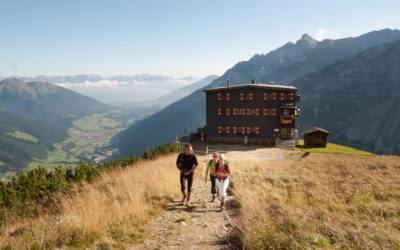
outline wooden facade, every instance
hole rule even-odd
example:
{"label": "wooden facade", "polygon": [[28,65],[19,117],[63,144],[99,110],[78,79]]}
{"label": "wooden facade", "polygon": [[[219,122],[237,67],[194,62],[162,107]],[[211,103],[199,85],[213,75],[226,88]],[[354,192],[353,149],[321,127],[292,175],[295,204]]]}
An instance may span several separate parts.
{"label": "wooden facade", "polygon": [[260,84],[253,83],[241,85],[230,86],[204,90],[206,94],[206,127],[205,132],[209,142],[212,143],[242,144],[246,136],[248,144],[271,145],[275,145],[275,138],[290,140],[294,139],[296,126],[294,119],[300,115],[300,110],[296,107],[296,103],[301,98],[295,93],[299,90],[296,87],[271,84]]}
{"label": "wooden facade", "polygon": [[330,133],[326,130],[321,128],[315,127],[311,127],[303,130],[304,136],[304,146],[307,147],[326,147],[327,143],[327,138]]}

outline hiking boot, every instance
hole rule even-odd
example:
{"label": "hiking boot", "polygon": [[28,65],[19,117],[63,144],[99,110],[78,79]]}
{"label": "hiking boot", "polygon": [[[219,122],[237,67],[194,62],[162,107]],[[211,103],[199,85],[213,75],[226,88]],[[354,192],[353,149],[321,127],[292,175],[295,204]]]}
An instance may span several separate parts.
{"label": "hiking boot", "polygon": [[220,210],[225,210],[226,209],[225,204],[224,202],[221,202],[220,208],[222,209]]}
{"label": "hiking boot", "polygon": [[186,199],[186,195],[185,198],[184,196],[182,200],[181,203],[182,206],[185,205]]}
{"label": "hiking boot", "polygon": [[210,202],[214,202],[216,197],[217,196],[212,196],[212,200],[211,198]]}
{"label": "hiking boot", "polygon": [[189,207],[191,204],[189,200],[187,200],[186,205],[186,207]]}

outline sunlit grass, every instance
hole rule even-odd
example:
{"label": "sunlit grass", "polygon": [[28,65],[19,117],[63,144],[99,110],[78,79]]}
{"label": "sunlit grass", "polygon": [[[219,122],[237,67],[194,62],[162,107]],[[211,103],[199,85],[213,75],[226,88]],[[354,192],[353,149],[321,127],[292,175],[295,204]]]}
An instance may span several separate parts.
{"label": "sunlit grass", "polygon": [[325,153],[340,154],[344,154],[363,155],[370,156],[375,154],[369,153],[369,152],[356,149],[349,147],[336,144],[328,142],[326,147],[324,148],[303,148],[304,144],[304,140],[299,140],[299,144],[297,144],[295,149],[300,151],[309,152]]}
{"label": "sunlit grass", "polygon": [[50,207],[45,209],[38,209],[39,215],[35,218],[9,218],[8,223],[1,228],[0,241],[1,247],[11,247],[15,249],[28,249],[33,247],[38,250],[42,247],[47,249],[60,248],[66,249],[99,248],[106,246],[110,248],[122,248],[140,242],[144,235],[143,224],[148,222],[151,217],[157,216],[163,211],[161,206],[179,196],[179,177],[175,166],[176,154],[153,161],[141,162],[134,166],[105,173],[91,184],[85,183],[78,185],[68,194],[58,194]]}
{"label": "sunlit grass", "polygon": [[6,133],[7,135],[15,138],[25,140],[27,141],[38,142],[38,139],[35,137],[29,134],[19,131],[14,131],[16,132],[12,132]]}
{"label": "sunlit grass", "polygon": [[235,197],[241,206],[241,213],[238,219],[239,228],[245,249],[307,249],[320,248],[325,249],[332,248],[355,249],[400,249],[400,168],[400,157],[373,156],[367,157],[355,155],[333,154],[313,154],[302,160],[291,160],[262,162],[249,159],[229,159],[234,173],[232,177]]}

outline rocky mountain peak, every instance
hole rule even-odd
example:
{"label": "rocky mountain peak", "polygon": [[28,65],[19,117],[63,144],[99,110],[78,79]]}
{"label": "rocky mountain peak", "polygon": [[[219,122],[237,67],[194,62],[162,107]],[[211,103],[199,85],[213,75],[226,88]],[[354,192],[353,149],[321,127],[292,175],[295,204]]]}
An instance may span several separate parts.
{"label": "rocky mountain peak", "polygon": [[300,40],[297,41],[296,44],[300,44],[308,46],[312,48],[315,48],[317,45],[318,41],[314,39],[310,36],[307,34],[303,34]]}

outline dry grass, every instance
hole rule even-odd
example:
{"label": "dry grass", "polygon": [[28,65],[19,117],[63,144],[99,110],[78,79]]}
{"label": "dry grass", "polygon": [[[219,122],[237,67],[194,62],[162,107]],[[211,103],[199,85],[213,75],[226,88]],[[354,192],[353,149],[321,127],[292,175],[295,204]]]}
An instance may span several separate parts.
{"label": "dry grass", "polygon": [[267,161],[257,161],[229,158],[234,173],[231,180],[234,185],[234,192],[241,206],[241,211],[238,222],[245,249],[298,249],[311,248],[378,249],[400,249],[400,157],[330,155],[323,155],[311,155],[303,160]]}
{"label": "dry grass", "polygon": [[33,246],[49,248],[59,247],[68,248],[79,248],[94,247],[102,249],[121,248],[140,241],[144,230],[140,227],[153,216],[162,212],[161,205],[166,202],[171,200],[179,195],[179,177],[175,165],[176,156],[172,155],[150,162],[142,162],[135,166],[117,170],[104,174],[92,184],[86,183],[77,187],[78,191],[71,197],[60,194],[54,207],[54,212],[44,212],[36,218],[22,218],[14,219],[1,230],[0,241],[0,247],[10,246],[14,249],[25,249]]}

